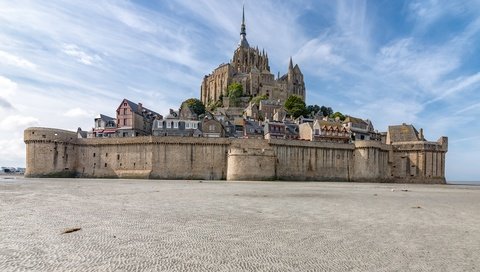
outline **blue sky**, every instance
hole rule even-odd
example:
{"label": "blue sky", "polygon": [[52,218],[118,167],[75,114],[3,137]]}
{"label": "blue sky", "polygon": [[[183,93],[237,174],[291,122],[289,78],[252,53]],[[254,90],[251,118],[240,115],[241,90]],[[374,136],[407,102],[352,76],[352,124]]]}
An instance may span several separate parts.
{"label": "blue sky", "polygon": [[[80,0],[58,1],[0,0],[0,166],[23,166],[25,158],[25,148],[22,141],[23,129],[29,126],[43,126],[74,130],[78,127],[88,131],[93,125],[93,118],[100,112],[114,117],[116,108],[124,97],[161,113],[166,113],[169,108],[177,108],[184,99],[199,96],[202,77],[220,64],[230,60],[239,39],[242,1],[209,1],[205,0],[149,1],[102,0],[85,2]],[[286,73],[290,55],[304,73],[307,89],[307,104],[325,105],[350,115],[371,119],[378,131],[386,131],[388,125],[410,123],[424,130],[428,140],[436,141],[442,135],[449,136],[449,151],[447,155],[447,179],[461,181],[480,180],[480,64],[480,0],[464,1],[425,0],[419,1],[329,1],[306,0],[294,1],[253,1],[245,0],[247,35],[250,45],[265,49],[268,53],[272,73]]]}

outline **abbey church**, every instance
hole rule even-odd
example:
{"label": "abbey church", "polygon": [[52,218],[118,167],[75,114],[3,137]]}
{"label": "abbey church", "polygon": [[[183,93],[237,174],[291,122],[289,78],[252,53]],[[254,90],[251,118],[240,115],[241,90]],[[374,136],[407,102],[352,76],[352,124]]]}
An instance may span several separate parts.
{"label": "abbey church", "polygon": [[230,84],[234,82],[240,83],[243,87],[244,95],[253,97],[263,95],[267,96],[271,100],[283,102],[292,94],[300,96],[305,102],[305,85],[302,73],[298,65],[294,66],[291,57],[289,63],[288,72],[282,76],[277,75],[277,79],[270,71],[268,55],[264,50],[260,51],[257,47],[250,47],[246,37],[245,13],[243,9],[240,40],[230,63],[223,64],[216,68],[211,74],[204,77],[201,87],[201,100],[206,106],[219,100],[223,96],[227,96],[227,89]]}

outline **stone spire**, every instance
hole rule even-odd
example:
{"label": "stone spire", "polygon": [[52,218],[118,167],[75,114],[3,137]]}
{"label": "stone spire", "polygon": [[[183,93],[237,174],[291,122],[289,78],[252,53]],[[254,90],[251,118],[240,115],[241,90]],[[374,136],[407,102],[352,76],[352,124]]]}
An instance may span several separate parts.
{"label": "stone spire", "polygon": [[289,66],[289,70],[293,70],[293,66],[292,57],[290,57]]}
{"label": "stone spire", "polygon": [[240,39],[239,45],[240,47],[244,47],[249,48],[249,46],[248,42],[246,38],[246,31],[245,20],[244,7],[243,5],[242,12],[242,20],[240,36],[241,36]]}

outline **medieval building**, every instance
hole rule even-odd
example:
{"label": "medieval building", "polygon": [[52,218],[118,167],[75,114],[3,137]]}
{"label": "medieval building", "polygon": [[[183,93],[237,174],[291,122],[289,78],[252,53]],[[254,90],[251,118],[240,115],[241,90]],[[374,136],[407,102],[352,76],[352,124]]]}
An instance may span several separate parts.
{"label": "medieval building", "polygon": [[240,40],[230,63],[222,64],[214,70],[211,74],[204,77],[201,87],[201,101],[207,106],[221,99],[222,97],[227,95],[227,89],[230,84],[234,82],[240,83],[243,87],[244,95],[253,97],[261,95],[265,95],[271,100],[279,100],[283,102],[292,94],[300,96],[305,101],[305,85],[302,73],[298,65],[293,65],[291,57],[289,64],[288,71],[285,75],[276,77],[270,71],[268,55],[265,51],[250,46],[246,38],[246,33],[245,16],[243,11],[240,35]]}

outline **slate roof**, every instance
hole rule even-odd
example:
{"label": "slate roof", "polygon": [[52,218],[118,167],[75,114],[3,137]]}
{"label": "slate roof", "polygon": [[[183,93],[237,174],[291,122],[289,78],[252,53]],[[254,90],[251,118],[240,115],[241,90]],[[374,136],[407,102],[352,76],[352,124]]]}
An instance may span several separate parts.
{"label": "slate roof", "polygon": [[388,129],[388,133],[390,138],[390,142],[392,143],[399,142],[418,141],[420,140],[418,131],[417,131],[413,125],[401,124],[403,125],[389,126]]}
{"label": "slate roof", "polygon": [[[124,99],[128,104],[132,110],[134,112],[138,113],[138,104],[131,101],[127,99]],[[147,112],[151,112],[152,114],[161,116],[160,114],[154,111],[142,106],[143,110],[145,110]]]}
{"label": "slate roof", "polygon": [[94,119],[100,119],[104,120],[108,122],[109,121],[115,121],[115,118],[110,117],[106,115],[100,114],[99,115],[97,118]]}
{"label": "slate roof", "polygon": [[351,122],[353,124],[361,124],[368,125],[368,123],[364,120],[363,119],[350,116],[347,116],[343,122],[343,123],[347,123]]}

